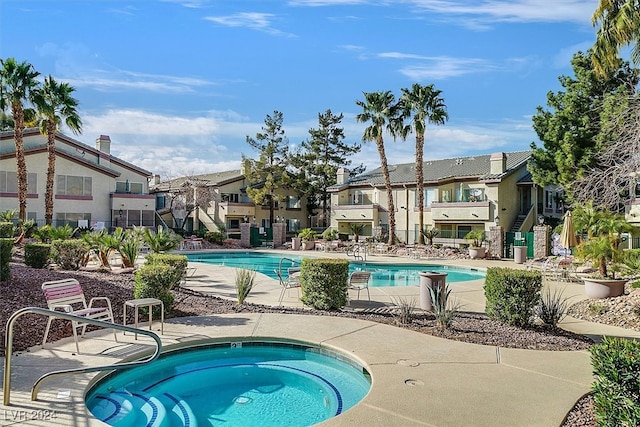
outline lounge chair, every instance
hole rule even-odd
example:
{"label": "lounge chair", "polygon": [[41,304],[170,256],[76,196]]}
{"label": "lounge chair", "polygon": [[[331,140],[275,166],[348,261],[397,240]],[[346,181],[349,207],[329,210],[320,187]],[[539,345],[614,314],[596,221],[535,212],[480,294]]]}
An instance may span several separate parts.
{"label": "lounge chair", "polygon": [[[88,306],[81,286],[76,279],[64,279],[62,280],[43,282],[42,287],[49,309],[54,311],[60,309],[69,314],[90,319],[114,322],[114,318],[110,300],[106,297],[95,297],[90,300]],[[80,353],[76,328],[82,327],[82,331],[81,336],[84,336],[87,324],[77,321],[72,321],[72,329],[77,352]],[[49,317],[41,347],[45,346],[53,317]],[[102,301],[107,305],[94,307],[94,302]],[[113,331],[115,340],[117,341],[115,328]]]}
{"label": "lounge chair", "polygon": [[348,288],[351,290],[357,290],[357,299],[359,300],[360,291],[366,289],[368,296],[368,300],[370,301],[369,283],[371,275],[371,272],[360,271],[356,271],[351,274],[349,279]]}

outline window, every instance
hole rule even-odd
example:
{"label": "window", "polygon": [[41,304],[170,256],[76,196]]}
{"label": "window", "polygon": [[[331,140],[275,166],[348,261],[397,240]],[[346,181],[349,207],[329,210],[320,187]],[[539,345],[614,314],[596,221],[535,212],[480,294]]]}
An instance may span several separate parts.
{"label": "window", "polygon": [[227,228],[230,229],[239,229],[240,227],[240,219],[229,219],[227,222]]}
{"label": "window", "polygon": [[298,232],[300,229],[300,220],[298,219],[287,219],[287,230],[293,232]]}
{"label": "window", "polygon": [[261,221],[261,227],[265,229],[271,228],[269,218],[263,218]]}
{"label": "window", "polygon": [[551,209],[553,206],[553,193],[550,191],[545,190],[545,208],[547,208]]}
{"label": "window", "polygon": [[58,195],[85,196],[92,196],[92,177],[87,177],[64,175],[57,175],[57,186],[56,191]]}
{"label": "window", "polygon": [[139,194],[143,194],[143,184],[141,183],[131,182],[128,180],[124,181],[116,181],[116,193],[126,193]]}
{"label": "window", "polygon": [[287,199],[287,209],[300,209],[301,207],[301,201],[299,196],[288,196]]}
{"label": "window", "polygon": [[355,191],[352,195],[352,204],[363,204],[364,202],[364,197],[363,193],[359,191]]}
{"label": "window", "polygon": [[464,201],[473,202],[483,201],[485,200],[484,189],[476,188],[469,188],[471,189],[467,189],[463,190],[463,193]]}
{"label": "window", "polygon": [[91,218],[91,213],[65,213],[57,212],[55,216],[54,226],[64,226],[66,223],[73,227],[78,227],[78,220],[87,220],[90,224]]}
{"label": "window", "polygon": [[[425,207],[429,207],[432,203],[436,202],[436,190],[434,189],[425,189],[424,192],[424,205]],[[417,200],[416,203],[417,205]]]}
{"label": "window", "polygon": [[[0,171],[0,192],[11,193],[18,193],[17,184],[17,173],[9,171]],[[27,173],[27,194],[38,194],[37,181],[37,173]]]}
{"label": "window", "polygon": [[227,202],[238,203],[240,198],[240,195],[236,193],[223,193],[221,197],[223,202]]}

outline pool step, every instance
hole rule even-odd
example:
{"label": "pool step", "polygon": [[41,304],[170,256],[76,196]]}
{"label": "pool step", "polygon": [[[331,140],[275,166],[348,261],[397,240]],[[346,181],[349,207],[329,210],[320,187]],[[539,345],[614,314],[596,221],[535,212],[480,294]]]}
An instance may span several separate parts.
{"label": "pool step", "polygon": [[166,409],[168,425],[172,426],[187,427],[197,427],[198,423],[194,414],[189,404],[179,397],[168,393],[164,393],[158,397]]}
{"label": "pool step", "polygon": [[140,426],[153,427],[167,427],[171,426],[190,427],[197,427],[198,423],[194,414],[188,403],[181,398],[169,393],[164,393],[158,396],[149,396],[139,393],[131,393],[125,390],[119,390],[106,395],[99,395],[94,398],[101,403],[90,408],[95,417],[109,425],[119,427],[136,427]]}

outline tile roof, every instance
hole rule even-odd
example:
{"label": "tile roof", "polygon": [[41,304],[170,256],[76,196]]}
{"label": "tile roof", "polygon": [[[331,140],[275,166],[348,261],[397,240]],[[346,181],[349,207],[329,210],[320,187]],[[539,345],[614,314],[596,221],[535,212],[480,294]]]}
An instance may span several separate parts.
{"label": "tile roof", "polygon": [[[450,179],[475,178],[482,180],[499,180],[508,175],[528,161],[531,151],[516,152],[506,153],[506,171],[501,174],[490,174],[490,154],[446,159],[425,161],[423,166],[425,183],[435,183],[439,181]],[[352,178],[342,185],[335,185],[329,188],[334,190],[348,186],[367,185],[384,186],[384,179],[380,167]],[[415,183],[415,163],[410,163],[403,164],[389,165],[391,184]]]}
{"label": "tile roof", "polygon": [[152,186],[151,191],[165,191],[172,188],[178,188],[188,182],[196,183],[197,185],[210,186],[217,186],[244,178],[244,177],[240,169],[234,170],[203,174],[180,177]]}

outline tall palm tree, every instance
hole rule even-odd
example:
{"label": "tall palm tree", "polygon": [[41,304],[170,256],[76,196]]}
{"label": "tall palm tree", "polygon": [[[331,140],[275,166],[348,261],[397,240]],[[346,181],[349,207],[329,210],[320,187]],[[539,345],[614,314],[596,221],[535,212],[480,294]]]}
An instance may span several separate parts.
{"label": "tall palm tree", "polygon": [[27,170],[24,152],[23,133],[25,115],[24,102],[29,102],[39,83],[36,79],[40,73],[35,70],[32,65],[26,62],[18,63],[13,57],[0,61],[1,66],[0,73],[0,109],[4,110],[10,107],[14,122],[14,135],[16,150],[18,197],[19,201],[19,220],[26,221],[27,193]]}
{"label": "tall palm tree", "polygon": [[606,74],[611,70],[616,70],[619,65],[619,51],[623,46],[632,45],[631,57],[634,63],[640,64],[640,40],[640,8],[637,0],[600,0],[599,4],[592,17],[593,26],[600,25],[597,34],[596,41],[593,47],[593,61],[596,71],[602,75]]}
{"label": "tall palm tree", "polygon": [[388,202],[389,224],[389,233],[388,242],[390,245],[394,243],[396,233],[395,216],[395,209],[389,172],[384,144],[383,134],[386,130],[395,138],[401,127],[401,123],[398,112],[398,106],[395,102],[395,98],[391,91],[386,91],[382,92],[364,92],[365,101],[357,100],[356,104],[364,110],[356,116],[356,121],[360,123],[372,122],[365,130],[361,139],[365,142],[375,141],[380,158],[381,166]]}
{"label": "tall palm tree", "polygon": [[45,224],[52,225],[54,203],[53,198],[56,156],[55,151],[55,134],[63,120],[68,128],[75,134],[79,134],[83,125],[76,109],[78,102],[71,94],[76,90],[67,83],[57,81],[50,75],[44,79],[44,85],[34,92],[33,101],[40,117],[40,130],[47,138],[48,163],[45,196]]}
{"label": "tall palm tree", "polygon": [[402,132],[403,139],[411,130],[415,131],[416,137],[415,151],[416,159],[415,167],[416,171],[416,180],[417,184],[416,189],[418,198],[417,202],[419,209],[419,229],[418,234],[419,244],[424,244],[424,236],[422,232],[424,228],[424,186],[423,165],[424,143],[427,122],[436,125],[443,125],[448,118],[448,115],[444,101],[441,97],[441,91],[435,89],[433,84],[429,85],[423,86],[418,83],[414,83],[410,90],[406,88],[402,88],[402,95],[400,101],[400,105],[403,112],[403,118],[406,119],[412,118],[411,124],[403,127]]}

